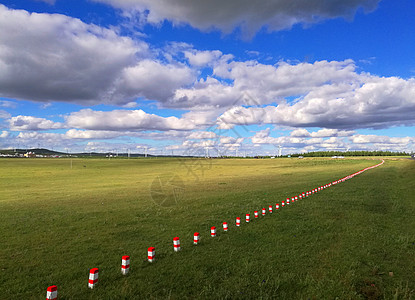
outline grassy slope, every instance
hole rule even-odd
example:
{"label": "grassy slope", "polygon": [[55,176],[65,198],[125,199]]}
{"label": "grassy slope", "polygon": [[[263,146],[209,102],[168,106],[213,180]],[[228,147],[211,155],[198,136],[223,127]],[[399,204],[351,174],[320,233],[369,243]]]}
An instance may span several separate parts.
{"label": "grassy slope", "polygon": [[[376,160],[285,159],[267,160],[195,160],[157,159],[111,160],[97,159],[73,160],[72,170],[68,159],[42,160],[2,159],[0,165],[0,298],[8,299],[17,294],[22,298],[42,299],[48,285],[58,284],[60,299],[166,298],[181,299],[185,297],[218,298],[253,297],[290,299],[297,298],[360,298],[380,296],[389,299],[396,295],[406,299],[415,292],[415,195],[415,162],[407,160],[388,160],[384,166],[367,172],[343,184],[338,185],[308,199],[299,201],[275,214],[236,229],[233,224],[235,217],[276,202],[374,164]],[[185,189],[177,206],[159,207],[150,198],[151,185],[158,175],[177,174],[183,182]],[[100,267],[99,287],[92,291],[87,289],[88,270],[93,267]],[[120,259],[125,254],[131,255],[131,273],[126,278],[120,275]],[[153,265],[146,262],[146,248],[154,245],[157,250],[157,261]],[[183,251],[173,254],[172,239],[175,235],[181,237]],[[201,244],[195,247],[190,243],[194,231],[202,232]],[[226,235],[219,229],[222,221],[230,222],[230,231]],[[209,238],[209,227],[218,226],[218,238]],[[189,174],[190,161],[195,163]],[[170,197],[165,204],[172,204]]]}

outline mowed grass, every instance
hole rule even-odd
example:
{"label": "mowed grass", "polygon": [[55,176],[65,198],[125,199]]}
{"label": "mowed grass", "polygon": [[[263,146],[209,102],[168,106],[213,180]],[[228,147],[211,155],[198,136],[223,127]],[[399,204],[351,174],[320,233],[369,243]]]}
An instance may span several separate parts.
{"label": "mowed grass", "polygon": [[[217,299],[253,299],[412,299],[415,293],[415,160],[386,160],[384,165],[331,188],[246,224],[244,214],[258,210],[332,181],[379,162],[367,159],[279,159],[269,160],[240,159],[220,160],[190,159],[72,159],[55,159],[0,159],[0,299],[44,299],[48,285],[58,285],[59,299],[184,299],[188,298]],[[99,283],[94,291],[87,288],[89,268],[99,267]],[[121,276],[121,255],[131,255],[131,268],[128,276]],[[147,249],[150,245],[156,247],[156,263],[147,263]],[[174,254],[172,240],[176,236],[180,236],[182,251]],[[194,231],[201,233],[200,245],[191,244]],[[217,226],[217,238],[210,238],[210,226]],[[241,228],[234,227],[236,216],[243,218]],[[224,233],[221,227],[223,221],[229,222],[229,232]]]}

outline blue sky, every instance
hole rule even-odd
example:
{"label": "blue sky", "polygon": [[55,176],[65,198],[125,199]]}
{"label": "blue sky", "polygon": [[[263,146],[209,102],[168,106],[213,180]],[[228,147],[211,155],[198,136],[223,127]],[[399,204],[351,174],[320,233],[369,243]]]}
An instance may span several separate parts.
{"label": "blue sky", "polygon": [[77,1],[50,0],[16,1],[0,1],[0,148],[30,148],[41,147],[73,152],[144,151],[154,154],[204,154],[208,148],[211,155],[223,154],[236,155],[277,154],[279,146],[283,147],[283,154],[324,150],[376,150],[415,151],[415,33],[415,2],[408,0],[364,0],[342,1],[265,0],[255,5],[245,1],[196,1],[102,0]]}

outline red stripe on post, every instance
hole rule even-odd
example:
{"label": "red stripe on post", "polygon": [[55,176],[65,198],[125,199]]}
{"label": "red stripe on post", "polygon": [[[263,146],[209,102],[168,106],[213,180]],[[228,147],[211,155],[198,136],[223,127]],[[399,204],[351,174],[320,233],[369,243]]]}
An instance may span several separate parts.
{"label": "red stripe on post", "polygon": [[180,241],[179,237],[174,237],[173,240],[174,251],[176,252],[180,251],[181,247],[180,249]]}
{"label": "red stripe on post", "polygon": [[155,247],[149,247],[148,250],[148,261],[150,262],[154,262],[155,260]]}
{"label": "red stripe on post", "polygon": [[46,300],[56,300],[58,295],[57,288],[57,286],[56,285],[52,285],[47,288],[47,291]]}
{"label": "red stripe on post", "polygon": [[89,274],[88,287],[92,289],[94,288],[98,281],[98,275],[99,269],[97,268],[91,268]]}
{"label": "red stripe on post", "polygon": [[213,226],[211,228],[211,237],[216,237],[216,228],[217,227]]}
{"label": "red stripe on post", "polygon": [[199,240],[199,234],[200,233],[196,232],[195,231],[193,241],[195,245],[197,245]]}
{"label": "red stripe on post", "polygon": [[126,255],[127,256],[122,256],[122,264],[121,271],[123,275],[125,275],[129,272],[130,260],[130,256]]}

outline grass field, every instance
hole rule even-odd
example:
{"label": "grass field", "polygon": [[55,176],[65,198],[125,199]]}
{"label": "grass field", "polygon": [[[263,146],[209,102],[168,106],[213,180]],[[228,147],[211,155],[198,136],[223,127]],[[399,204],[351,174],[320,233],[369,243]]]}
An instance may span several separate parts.
{"label": "grass field", "polygon": [[[410,299],[415,297],[415,161],[407,159],[387,159],[384,165],[331,188],[246,224],[243,215],[278,202],[380,162],[380,159],[275,159],[271,160],[237,159],[221,160],[132,159],[0,159],[0,299],[44,299],[48,285],[58,285],[59,299],[177,299],[193,298],[214,299],[253,299]],[[92,291],[87,286],[89,268],[100,268],[98,287]],[[121,276],[121,255],[131,255],[131,268],[128,276]],[[147,250],[150,245],[156,247],[156,263],[146,262]],[[180,236],[182,251],[174,254],[172,240],[176,236]],[[191,245],[194,231],[201,232],[200,245]],[[211,226],[218,227],[218,236],[214,239],[209,236]],[[222,221],[229,222],[229,232],[224,233],[221,228]],[[236,229],[234,222],[237,215],[242,218],[242,226]]]}

